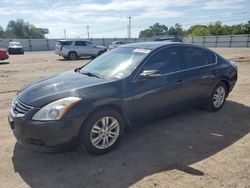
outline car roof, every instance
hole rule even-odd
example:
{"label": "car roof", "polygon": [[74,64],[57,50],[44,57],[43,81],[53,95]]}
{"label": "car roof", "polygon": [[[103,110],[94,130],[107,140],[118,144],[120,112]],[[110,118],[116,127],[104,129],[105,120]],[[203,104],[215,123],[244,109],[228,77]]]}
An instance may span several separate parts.
{"label": "car roof", "polygon": [[163,46],[174,44],[184,44],[180,42],[179,42],[161,41],[163,42],[142,42],[127,44],[120,46],[123,47],[139,48],[143,48],[153,50]]}

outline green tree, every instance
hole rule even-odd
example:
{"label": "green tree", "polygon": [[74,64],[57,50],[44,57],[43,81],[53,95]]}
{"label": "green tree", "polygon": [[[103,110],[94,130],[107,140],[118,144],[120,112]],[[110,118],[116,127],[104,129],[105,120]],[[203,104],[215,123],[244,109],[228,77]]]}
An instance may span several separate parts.
{"label": "green tree", "polygon": [[4,31],[2,26],[0,26],[0,38],[3,38]]}
{"label": "green tree", "polygon": [[140,31],[139,36],[141,38],[146,37],[150,37],[155,36],[164,35],[168,34],[168,27],[164,25],[158,24],[160,23],[155,23],[155,24],[149,27],[149,28],[142,31]]}
{"label": "green tree", "polygon": [[23,19],[17,19],[16,21],[10,20],[8,24],[4,33],[4,37],[7,38],[21,38],[19,39],[26,38],[44,38],[44,36],[41,31],[34,26],[27,22],[24,22]]}
{"label": "green tree", "polygon": [[179,36],[183,36],[184,34],[184,32],[182,26],[178,23],[174,24],[176,25],[170,27],[169,32],[168,34],[171,35]]}
{"label": "green tree", "polygon": [[211,35],[223,35],[224,34],[222,25],[220,21],[216,21],[215,24],[210,24],[208,27],[210,31]]}
{"label": "green tree", "polygon": [[245,34],[250,34],[250,20],[245,24],[243,25],[243,29]]}
{"label": "green tree", "polygon": [[210,35],[210,32],[207,26],[203,25],[193,25],[195,26],[191,26],[188,30],[187,33],[192,36],[206,36]]}

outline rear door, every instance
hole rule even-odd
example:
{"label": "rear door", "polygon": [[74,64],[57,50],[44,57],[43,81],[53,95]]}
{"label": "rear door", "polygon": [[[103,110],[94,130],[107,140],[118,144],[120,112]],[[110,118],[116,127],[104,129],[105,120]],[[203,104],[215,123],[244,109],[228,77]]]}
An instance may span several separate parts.
{"label": "rear door", "polygon": [[192,99],[198,102],[202,99],[208,97],[211,91],[211,90],[216,82],[218,76],[218,72],[216,64],[216,58],[215,54],[209,51],[202,48],[190,46],[183,46],[181,47],[183,56],[182,62],[183,61],[185,65],[185,80],[183,83],[183,87],[185,88],[186,94],[188,99]]}

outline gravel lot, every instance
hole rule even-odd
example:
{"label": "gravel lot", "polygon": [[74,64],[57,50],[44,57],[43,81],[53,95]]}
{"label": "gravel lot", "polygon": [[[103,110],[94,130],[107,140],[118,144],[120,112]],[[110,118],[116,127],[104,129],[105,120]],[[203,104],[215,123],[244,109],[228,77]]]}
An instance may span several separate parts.
{"label": "gravel lot", "polygon": [[132,131],[127,133],[122,142],[116,150],[103,156],[94,156],[80,150],[68,153],[56,154],[46,154],[28,150],[17,144],[7,121],[7,116],[11,99],[15,96],[16,92],[28,83],[43,77],[78,67],[86,63],[89,59],[83,59],[75,61],[65,61],[52,52],[28,52],[23,55],[12,55],[8,60],[0,63],[0,152],[0,187],[103,187],[107,188],[116,187],[186,187],[250,187],[250,58],[250,49],[243,48],[233,49],[226,49],[218,48],[214,50],[224,56],[237,62],[239,70],[239,80],[223,109],[217,113],[213,113],[198,109],[184,112],[150,124],[137,126]]}

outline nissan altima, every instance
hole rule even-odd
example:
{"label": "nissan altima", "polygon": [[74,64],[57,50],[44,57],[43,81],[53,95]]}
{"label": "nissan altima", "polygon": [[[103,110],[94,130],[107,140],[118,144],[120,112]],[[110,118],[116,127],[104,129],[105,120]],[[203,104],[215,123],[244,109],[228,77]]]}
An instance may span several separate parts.
{"label": "nissan altima", "polygon": [[145,42],[123,45],[118,47],[98,57],[82,67],[68,71],[37,81],[20,90],[12,102],[8,119],[12,130],[18,142],[30,148],[46,152],[53,152],[70,148],[74,146],[79,146],[94,154],[104,154],[115,148],[120,141],[126,128],[133,128],[134,122],[165,115],[193,106],[201,106],[211,111],[217,111],[222,108],[228,95],[232,90],[237,80],[237,67],[234,62],[227,60],[209,49],[191,44],[168,42]]}

